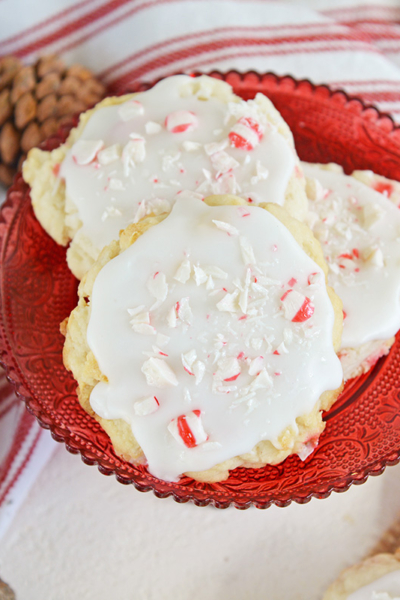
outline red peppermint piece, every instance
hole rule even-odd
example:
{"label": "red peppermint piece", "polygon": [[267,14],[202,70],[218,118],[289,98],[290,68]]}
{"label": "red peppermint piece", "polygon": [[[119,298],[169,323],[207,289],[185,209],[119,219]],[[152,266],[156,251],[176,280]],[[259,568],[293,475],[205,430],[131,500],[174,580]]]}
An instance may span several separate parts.
{"label": "red peppermint piece", "polygon": [[282,306],[286,318],[293,322],[303,322],[309,319],[314,314],[314,306],[310,299],[302,294],[293,289],[290,289],[285,292],[281,298]]}
{"label": "red peppermint piece", "polygon": [[165,120],[165,125],[168,131],[172,133],[182,133],[188,131],[192,131],[198,127],[198,121],[197,117],[193,112],[184,110],[179,110],[169,114]]}
{"label": "red peppermint piece", "polygon": [[239,377],[240,373],[240,372],[235,375],[231,377],[224,379],[225,382],[230,382],[234,381]]}
{"label": "red peppermint piece", "polygon": [[389,198],[390,198],[394,190],[393,186],[391,183],[382,181],[378,181],[373,184],[373,189]]}
{"label": "red peppermint piece", "polygon": [[289,288],[290,287],[293,287],[297,282],[298,281],[294,278],[291,278],[288,283]]}
{"label": "red peppermint piece", "polygon": [[260,124],[252,118],[248,117],[242,117],[237,122],[232,129],[228,136],[232,146],[241,149],[248,151],[252,150],[261,140],[263,136],[263,131]]}
{"label": "red peppermint piece", "polygon": [[185,415],[181,415],[171,421],[168,427],[168,429],[178,443],[189,448],[193,448],[206,441],[208,437],[204,430],[201,420],[201,410],[195,410]]}
{"label": "red peppermint piece", "polygon": [[292,322],[303,322],[309,319],[313,315],[314,311],[314,306],[309,298],[306,297],[304,302],[302,306],[295,316],[292,320]]}

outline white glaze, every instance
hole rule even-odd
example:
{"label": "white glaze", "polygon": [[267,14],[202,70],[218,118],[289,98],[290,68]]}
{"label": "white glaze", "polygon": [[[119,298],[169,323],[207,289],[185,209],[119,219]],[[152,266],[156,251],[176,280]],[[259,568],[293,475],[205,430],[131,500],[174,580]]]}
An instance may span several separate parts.
{"label": "white glaze", "polygon": [[[311,411],[324,390],[337,388],[342,380],[342,369],[332,346],[333,309],[324,285],[308,285],[309,274],[322,271],[302,250],[285,227],[266,210],[256,207],[209,207],[195,200],[179,200],[166,220],[146,232],[129,248],[102,268],[94,284],[88,333],[88,343],[109,383],[98,383],[91,395],[91,404],[96,413],[107,419],[122,418],[131,424],[134,435],[145,453],[151,472],[164,480],[175,480],[182,472],[207,469],[227,459],[251,450],[260,440],[269,439],[279,447],[277,437],[288,425],[294,425],[297,417]],[[167,428],[171,421],[195,410],[201,410],[201,424],[210,439],[194,448],[181,447]],[[293,276],[297,281],[294,287],[314,304],[314,315],[303,323],[293,323],[284,317],[281,298]],[[158,399],[159,409],[145,416],[136,416],[135,403],[153,395]],[[156,333],[148,335],[134,332],[131,322],[132,312],[147,322],[147,310]],[[228,223],[239,232],[233,236],[215,225],[215,221]],[[206,280],[194,271],[194,265],[206,274]],[[160,285],[150,283],[160,278]],[[187,265],[190,261],[190,279]]]}
{"label": "white glaze", "polygon": [[[261,200],[283,204],[286,187],[295,165],[294,153],[285,139],[267,119],[256,102],[227,103],[214,97],[204,100],[192,95],[182,97],[183,90],[192,79],[182,74],[162,81],[153,88],[120,105],[104,107],[93,113],[83,130],[80,139],[68,152],[59,172],[65,180],[67,197],[77,208],[82,225],[79,234],[89,239],[98,250],[118,237],[119,231],[148,213],[168,211],[177,195],[196,192],[199,198],[215,193],[234,193],[257,203]],[[228,135],[236,125],[256,137],[255,149],[247,150],[231,146]],[[264,131],[261,141],[252,130],[237,123],[244,115],[257,120]],[[188,125],[185,132],[177,133],[173,132],[179,122]],[[203,87],[208,85],[205,76]]]}
{"label": "white glaze", "polygon": [[[345,315],[342,342],[342,348],[355,348],[370,341],[390,339],[400,329],[400,212],[387,198],[353,178],[340,173],[328,171],[313,165],[303,164],[306,177],[318,180],[322,186],[314,186],[315,201],[310,204],[309,223],[315,235],[320,241],[329,269],[328,281],[342,300]],[[342,256],[347,254],[353,256],[351,260]],[[354,248],[359,257],[354,255]]]}
{"label": "white glaze", "polygon": [[400,600],[400,569],[389,573],[383,576],[369,584],[360,588],[348,596],[346,600]]}

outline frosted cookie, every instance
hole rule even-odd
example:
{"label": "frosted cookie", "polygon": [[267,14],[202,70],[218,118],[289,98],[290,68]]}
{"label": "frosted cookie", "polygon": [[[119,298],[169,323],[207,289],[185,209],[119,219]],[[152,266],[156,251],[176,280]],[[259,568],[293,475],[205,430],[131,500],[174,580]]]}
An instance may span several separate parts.
{"label": "frosted cookie", "polygon": [[386,197],[365,185],[353,177],[345,176],[337,166],[325,168],[317,165],[303,164],[307,180],[307,193],[311,201],[308,222],[314,234],[320,242],[329,268],[328,282],[343,301],[344,325],[340,355],[346,380],[369,370],[381,356],[387,354],[400,327],[400,212]]}
{"label": "frosted cookie", "polygon": [[393,554],[379,554],[347,569],[341,573],[339,577],[328,589],[325,593],[322,600],[396,600],[400,599],[400,552]]}
{"label": "frosted cookie", "polygon": [[255,467],[278,463],[294,452],[304,459],[312,452],[325,425],[320,414],[334,403],[342,383],[342,368],[335,351],[340,344],[342,313],[340,300],[325,284],[325,265],[319,244],[306,226],[291,218],[283,208],[272,204],[249,208],[240,198],[213,196],[202,202],[193,199],[177,200],[169,216],[148,217],[128,227],[115,242],[106,247],[79,286],[79,303],[67,322],[64,363],[78,381],[78,396],[83,407],[98,420],[111,438],[116,452],[129,461],[147,460],[149,471],[160,479],[176,481],[183,472],[203,481],[223,481],[236,466]]}
{"label": "frosted cookie", "polygon": [[65,144],[50,153],[33,148],[23,166],[23,178],[30,184],[32,203],[37,217],[44,228],[59,244],[66,245],[72,240],[67,255],[69,268],[80,279],[97,257],[102,248],[118,237],[120,230],[149,214],[168,212],[176,198],[193,197],[200,200],[211,194],[233,193],[257,205],[261,201],[271,201],[284,206],[296,218],[303,219],[307,210],[305,183],[295,151],[291,132],[270,101],[262,94],[247,102],[234,95],[228,83],[205,76],[197,78],[181,75],[165,79],[148,91],[139,94],[106,99],[81,116],[78,128],[73,130]]}

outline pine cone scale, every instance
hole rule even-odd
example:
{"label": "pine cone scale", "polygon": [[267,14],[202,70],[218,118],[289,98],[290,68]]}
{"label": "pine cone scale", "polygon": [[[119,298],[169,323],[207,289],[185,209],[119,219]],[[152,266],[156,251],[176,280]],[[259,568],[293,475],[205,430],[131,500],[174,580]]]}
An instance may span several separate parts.
{"label": "pine cone scale", "polygon": [[12,114],[12,105],[10,101],[10,92],[8,89],[4,89],[0,94],[0,126],[3,125]]}

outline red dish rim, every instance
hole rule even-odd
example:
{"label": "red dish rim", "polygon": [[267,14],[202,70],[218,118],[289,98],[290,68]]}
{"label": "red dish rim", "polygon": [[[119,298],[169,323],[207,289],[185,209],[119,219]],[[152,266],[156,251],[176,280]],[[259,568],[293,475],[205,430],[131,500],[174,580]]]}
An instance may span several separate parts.
{"label": "red dish rim", "polygon": [[[133,484],[136,489],[141,492],[152,491],[156,497],[165,498],[171,496],[176,502],[181,503],[191,501],[198,506],[206,506],[210,504],[217,508],[227,508],[231,506],[242,510],[254,506],[260,509],[268,508],[272,504],[282,507],[287,506],[293,501],[299,504],[304,504],[310,501],[313,497],[321,499],[329,497],[332,492],[345,492],[352,484],[359,485],[365,482],[369,476],[378,476],[389,466],[400,463],[400,448],[384,458],[376,461],[371,465],[351,476],[344,482],[340,476],[340,483],[333,480],[330,484],[322,483],[316,485],[320,488],[325,488],[303,495],[293,495],[285,501],[275,500],[269,500],[263,503],[255,501],[248,501],[243,503],[232,501],[220,502],[212,498],[202,500],[177,494],[175,491],[159,492],[149,485],[142,485],[133,479],[129,479],[119,476],[115,469],[111,469],[100,465],[98,459],[83,455],[81,450],[75,447],[69,432],[52,423],[33,397],[24,392],[24,376],[17,366],[13,361],[10,345],[5,332],[4,324],[0,318],[0,363],[6,371],[7,378],[14,387],[16,395],[24,402],[29,412],[36,417],[41,427],[49,429],[54,440],[65,444],[66,449],[73,454],[80,454],[83,462],[88,465],[96,465],[101,473],[105,475],[114,475],[119,482],[125,484]],[[270,72],[263,74],[253,71],[242,73],[236,70],[230,70],[224,73],[216,69],[207,73],[194,72],[193,76],[204,74],[225,80],[233,75],[243,81],[250,76],[258,78],[260,82],[266,78],[273,79],[279,87],[286,81],[291,81],[294,90],[305,84],[309,86],[311,95],[320,90],[327,90],[329,98],[340,96],[345,98],[347,104],[351,102],[357,102],[361,108],[361,114],[371,109],[377,114],[377,121],[382,119],[391,121],[391,131],[400,130],[390,115],[382,112],[373,105],[364,103],[362,99],[348,94],[342,89],[333,90],[326,84],[315,84],[307,79],[297,80],[290,75],[278,76]],[[20,192],[25,185],[20,171],[15,177],[12,185],[8,191],[6,200],[0,211],[0,222],[8,225],[9,221],[7,217],[9,210],[14,208],[14,192]],[[63,143],[70,129],[69,125],[64,125],[56,134],[42,143],[40,147],[47,150],[53,149]],[[153,86],[158,80],[151,83],[138,83],[129,91],[133,92],[145,90]],[[3,242],[9,230],[6,230],[0,239]],[[76,117],[72,124],[78,123]],[[4,243],[2,243],[2,260]]]}

